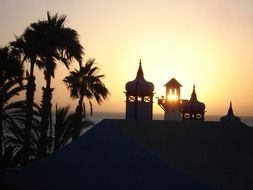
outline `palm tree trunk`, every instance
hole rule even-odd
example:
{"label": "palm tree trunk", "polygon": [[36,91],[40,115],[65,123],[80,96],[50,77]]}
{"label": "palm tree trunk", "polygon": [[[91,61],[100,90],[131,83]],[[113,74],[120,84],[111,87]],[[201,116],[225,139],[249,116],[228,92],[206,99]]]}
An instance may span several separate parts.
{"label": "palm tree trunk", "polygon": [[75,122],[73,123],[75,123],[73,135],[73,139],[77,139],[80,135],[80,127],[82,119],[83,111],[84,110],[83,107],[83,101],[84,97],[85,96],[81,95],[77,106],[76,109],[75,118]]}
{"label": "palm tree trunk", "polygon": [[49,123],[50,117],[52,104],[51,103],[53,88],[51,88],[51,76],[47,71],[46,78],[46,88],[42,87],[43,92],[41,106],[41,113],[42,117],[41,124],[41,131],[39,143],[40,146],[39,151],[39,156],[45,156],[47,153],[48,145],[48,141],[47,137],[50,121]]}
{"label": "palm tree trunk", "polygon": [[24,159],[28,161],[29,157],[30,148],[31,134],[32,123],[33,115],[33,114],[34,94],[36,89],[35,78],[32,73],[31,74],[28,78],[27,88],[26,95],[26,116],[25,127],[24,134],[25,132],[24,146],[26,158]]}

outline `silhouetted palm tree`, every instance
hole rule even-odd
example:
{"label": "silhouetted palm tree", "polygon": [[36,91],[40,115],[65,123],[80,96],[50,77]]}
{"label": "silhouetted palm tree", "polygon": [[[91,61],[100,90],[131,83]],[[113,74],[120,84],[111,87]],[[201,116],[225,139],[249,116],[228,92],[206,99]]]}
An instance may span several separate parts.
{"label": "silhouetted palm tree", "polygon": [[26,100],[22,101],[13,102],[9,104],[4,108],[8,111],[9,115],[11,112],[11,117],[14,118],[17,124],[10,125],[7,129],[5,139],[5,147],[9,150],[8,152],[10,153],[12,149],[12,156],[11,163],[16,165],[17,166],[21,166],[30,162],[37,157],[38,151],[38,142],[40,134],[39,131],[40,121],[39,108],[35,103],[33,106],[33,114],[34,116],[31,121],[31,127],[29,137],[29,150],[25,145],[25,144],[27,136],[25,129],[26,117]]}
{"label": "silhouetted palm tree", "polygon": [[[26,116],[24,134],[25,135],[24,142],[24,151],[26,150],[28,152],[30,151],[32,143],[30,143],[32,124],[33,126],[32,120],[34,120],[33,116],[34,110],[33,111],[34,103],[34,95],[36,90],[36,86],[34,72],[34,68],[36,64],[40,70],[41,69],[45,66],[44,65],[41,61],[38,56],[39,48],[39,46],[41,46],[39,37],[36,32],[40,29],[37,23],[33,23],[28,27],[27,27],[23,34],[22,33],[21,37],[17,37],[15,41],[11,42],[10,45],[14,47],[23,57],[23,61],[21,62],[26,62],[30,64],[29,72],[28,70],[27,73],[27,79],[26,92],[25,113],[26,111],[25,118]],[[27,156],[29,155],[28,153]]]}
{"label": "silhouetted palm tree", "polygon": [[[56,151],[60,149],[65,146],[68,142],[70,142],[73,136],[74,129],[75,123],[75,114],[73,113],[69,113],[70,106],[64,107],[58,107],[56,106],[55,118],[54,129],[55,134],[54,135],[54,151]],[[94,124],[91,121],[87,120],[83,120],[80,125],[80,128],[83,129],[89,127],[90,127]]]}
{"label": "silhouetted palm tree", "polygon": [[[7,134],[5,137],[6,148],[8,148],[10,154],[12,150],[11,159],[8,160],[11,161],[11,164],[15,164],[15,166],[21,166],[30,162],[37,157],[38,151],[38,143],[39,137],[40,135],[38,125],[39,127],[39,120],[34,117],[32,121],[32,126],[30,136],[30,140],[29,151],[25,146],[24,148],[24,143],[26,139],[26,135],[25,133],[24,126],[19,124],[21,123],[25,123],[25,111],[24,113],[25,108],[25,104],[23,104],[24,106],[20,105],[21,109],[16,111],[14,114],[17,116],[18,121],[21,120],[21,122],[17,125],[12,125],[12,126],[8,128]],[[32,115],[37,115],[38,113],[36,112]],[[24,117],[22,119],[22,115],[23,113]],[[22,111],[22,107],[24,108]]]}
{"label": "silhouetted palm tree", "polygon": [[10,108],[11,109],[13,109],[13,106],[10,106],[10,101],[13,96],[18,95],[23,89],[22,83],[23,77],[23,68],[20,62],[20,58],[17,53],[16,51],[12,50],[8,47],[3,47],[5,48],[0,48],[0,155],[2,158],[3,152],[3,134],[4,126],[8,126],[5,124],[9,124],[14,125],[15,123],[14,119],[11,116]]}
{"label": "silhouetted palm tree", "polygon": [[42,156],[47,153],[47,134],[50,122],[51,107],[52,107],[51,103],[53,88],[51,88],[51,77],[54,77],[55,67],[56,69],[56,63],[60,61],[60,62],[64,63],[67,68],[74,59],[79,63],[81,63],[83,51],[83,47],[81,45],[79,41],[77,32],[70,28],[65,27],[64,24],[67,16],[59,16],[56,14],[52,16],[47,12],[47,20],[38,21],[38,22],[31,25],[37,25],[36,35],[36,39],[38,39],[38,55],[40,59],[45,65],[45,73],[46,86],[42,88],[43,94],[41,104],[41,114],[42,118],[41,121],[41,125],[40,150],[40,155]]}
{"label": "silhouetted palm tree", "polygon": [[95,66],[94,67],[95,61],[95,59],[90,59],[86,62],[85,66],[81,66],[79,70],[75,70],[71,72],[69,76],[65,77],[64,81],[70,91],[71,97],[74,98],[79,98],[78,105],[77,105],[75,114],[76,116],[76,123],[75,130],[73,138],[75,138],[79,137],[80,133],[80,129],[79,125],[82,120],[83,117],[85,117],[85,109],[84,98],[87,98],[89,100],[91,111],[91,115],[93,111],[91,100],[95,98],[96,102],[99,104],[101,103],[108,97],[109,93],[108,89],[106,88],[104,84],[101,80],[104,76],[105,75],[98,75],[97,73],[99,68]]}

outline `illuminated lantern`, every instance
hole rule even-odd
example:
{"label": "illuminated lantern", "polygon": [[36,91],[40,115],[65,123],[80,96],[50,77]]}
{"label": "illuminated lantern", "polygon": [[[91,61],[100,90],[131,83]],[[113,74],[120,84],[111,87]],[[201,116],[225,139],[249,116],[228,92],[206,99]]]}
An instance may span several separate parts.
{"label": "illuminated lantern", "polygon": [[126,83],[125,90],[126,88],[126,119],[129,120],[152,120],[153,111],[153,95],[154,87],[153,83],[149,82],[144,79],[144,76],[141,63],[141,59],[139,65],[139,66],[135,80]]}
{"label": "illuminated lantern", "polygon": [[181,120],[181,109],[180,111],[181,106],[180,104],[181,100],[180,93],[180,88],[183,86],[174,78],[171,79],[171,80],[167,82],[164,86],[166,87],[166,96],[159,99],[158,98],[158,103],[160,107],[164,110],[164,120]]}

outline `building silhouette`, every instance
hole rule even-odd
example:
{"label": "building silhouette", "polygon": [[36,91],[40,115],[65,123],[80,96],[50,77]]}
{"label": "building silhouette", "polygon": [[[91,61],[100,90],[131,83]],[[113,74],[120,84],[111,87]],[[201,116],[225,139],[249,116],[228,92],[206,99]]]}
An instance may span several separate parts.
{"label": "building silhouette", "polygon": [[166,97],[162,96],[162,98],[158,99],[158,104],[164,111],[164,120],[181,120],[181,103],[180,88],[183,86],[174,78],[171,79],[171,80],[167,82],[164,86],[166,87]]}
{"label": "building silhouette", "polygon": [[232,102],[230,102],[229,108],[227,113],[228,114],[222,117],[221,117],[220,121],[221,119],[221,122],[240,122],[240,118],[234,115],[233,109],[232,106]]}
{"label": "building silhouette", "polygon": [[236,116],[234,113],[232,106],[232,102],[230,102],[229,108],[227,114],[228,115],[226,115],[222,117],[221,117],[220,121],[222,125],[222,126],[227,127],[248,127],[242,122],[241,121],[240,117]]}
{"label": "building silhouette", "polygon": [[190,100],[183,100],[182,103],[182,109],[181,107],[182,115],[182,119],[185,120],[204,120],[205,110],[205,104],[199,101],[198,102],[197,95],[195,90],[195,86],[194,84]]}
{"label": "building silhouette", "polygon": [[204,120],[205,110],[205,104],[199,101],[198,102],[197,95],[195,89],[195,85],[193,86],[193,90],[191,95],[190,100],[185,100],[181,99],[181,89],[182,85],[174,78],[173,78],[163,86],[167,87],[166,88],[166,97],[162,96],[162,97],[158,99],[158,104],[164,111],[164,120]]}
{"label": "building silhouette", "polygon": [[126,93],[125,91],[126,97],[126,119],[129,120],[152,120],[153,112],[153,95],[154,87],[153,83],[149,82],[144,79],[144,74],[142,69],[141,60],[140,61],[139,66],[135,80],[126,83],[125,87]]}

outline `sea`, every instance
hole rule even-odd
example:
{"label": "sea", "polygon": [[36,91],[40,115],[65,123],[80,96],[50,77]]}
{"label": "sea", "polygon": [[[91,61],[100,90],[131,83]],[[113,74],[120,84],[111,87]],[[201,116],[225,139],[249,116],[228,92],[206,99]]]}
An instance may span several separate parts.
{"label": "sea", "polygon": [[[125,119],[125,113],[115,112],[94,112],[92,116],[88,116],[89,119],[95,123],[97,123],[103,120],[104,119]],[[247,125],[253,127],[253,117],[251,116],[240,116],[241,121]],[[214,115],[205,115],[205,121],[219,121],[221,117],[222,116]],[[163,120],[163,113],[154,113],[153,116],[153,120]]]}

